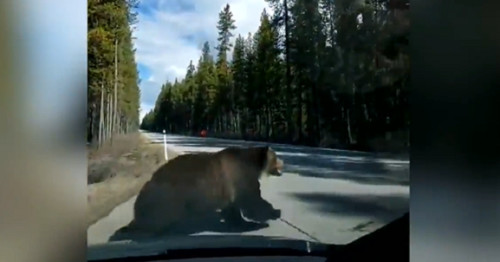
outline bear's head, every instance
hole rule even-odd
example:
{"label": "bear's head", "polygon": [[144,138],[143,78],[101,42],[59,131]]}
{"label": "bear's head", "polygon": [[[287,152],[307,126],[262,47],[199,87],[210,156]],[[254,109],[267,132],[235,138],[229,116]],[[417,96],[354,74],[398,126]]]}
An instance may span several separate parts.
{"label": "bear's head", "polygon": [[274,150],[268,146],[266,146],[261,148],[261,153],[263,158],[264,166],[262,172],[271,176],[281,176],[284,164],[283,160],[279,158]]}

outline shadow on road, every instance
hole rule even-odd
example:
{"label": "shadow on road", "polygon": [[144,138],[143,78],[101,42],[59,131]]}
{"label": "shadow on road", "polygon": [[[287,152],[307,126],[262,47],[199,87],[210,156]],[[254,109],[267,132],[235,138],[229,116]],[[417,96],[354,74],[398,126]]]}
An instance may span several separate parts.
{"label": "shadow on road", "polygon": [[368,218],[373,221],[385,224],[390,222],[402,214],[409,211],[409,199],[408,195],[399,194],[378,196],[369,194],[355,195],[345,195],[333,193],[290,193],[289,195],[297,200],[312,204],[312,208],[316,211],[329,215]]}
{"label": "shadow on road", "polygon": [[167,232],[158,232],[153,234],[149,234],[128,232],[121,232],[122,229],[117,230],[109,239],[108,241],[130,240],[137,242],[151,241],[153,239],[157,239],[166,238],[174,236],[186,236],[204,232],[227,233],[240,233],[258,230],[269,227],[269,225],[265,223],[259,223],[249,222],[242,224],[236,225],[219,221],[219,216],[213,215],[215,216],[207,216],[203,217],[197,216],[189,217],[180,223],[173,225]]}
{"label": "shadow on road", "polygon": [[[398,185],[409,186],[409,165],[404,158],[396,161],[393,157],[390,163],[384,163],[382,158],[373,153],[330,149],[299,146],[294,146],[278,144],[272,144],[272,147],[285,162],[284,172],[296,173],[302,176],[313,177],[343,179],[363,184],[380,185]],[[170,143],[177,146],[188,147],[196,147],[223,148],[235,146],[259,146],[268,145],[267,143],[259,142],[210,138],[184,137],[174,137],[169,139]],[[160,135],[158,139],[153,139],[153,143],[163,143],[163,139]],[[194,153],[186,149],[185,153]]]}
{"label": "shadow on road", "polygon": [[387,164],[383,163],[380,159],[368,156],[358,157],[348,157],[339,154],[333,155],[315,154],[293,155],[285,155],[280,156],[285,162],[284,172],[296,173],[302,176],[313,177],[342,179],[352,181],[357,183],[375,185],[398,185],[409,186],[409,173],[408,164],[395,164],[393,168],[389,168]]}

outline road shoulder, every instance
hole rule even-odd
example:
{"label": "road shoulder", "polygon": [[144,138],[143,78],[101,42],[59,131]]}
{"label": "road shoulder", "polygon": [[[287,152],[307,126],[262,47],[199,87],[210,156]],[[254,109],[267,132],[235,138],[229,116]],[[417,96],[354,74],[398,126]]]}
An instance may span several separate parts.
{"label": "road shoulder", "polygon": [[[140,142],[135,146],[126,152],[122,152],[118,155],[113,156],[107,155],[107,164],[99,167],[104,172],[113,172],[112,176],[100,182],[87,185],[88,189],[87,228],[104,217],[108,216],[114,208],[130,199],[132,197],[138,194],[143,185],[150,179],[153,172],[160,166],[165,163],[163,149],[163,145],[159,144],[153,144],[144,134],[140,134]],[[176,157],[178,153],[169,149],[168,154],[170,159]],[[96,158],[91,160],[95,162]]]}

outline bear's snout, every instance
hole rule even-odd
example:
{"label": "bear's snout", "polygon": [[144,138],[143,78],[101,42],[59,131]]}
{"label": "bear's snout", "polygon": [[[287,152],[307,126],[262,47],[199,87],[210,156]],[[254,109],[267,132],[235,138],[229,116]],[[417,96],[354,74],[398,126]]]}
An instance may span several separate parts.
{"label": "bear's snout", "polygon": [[273,168],[271,172],[270,173],[275,176],[281,176],[284,164],[283,160],[276,158],[276,163]]}

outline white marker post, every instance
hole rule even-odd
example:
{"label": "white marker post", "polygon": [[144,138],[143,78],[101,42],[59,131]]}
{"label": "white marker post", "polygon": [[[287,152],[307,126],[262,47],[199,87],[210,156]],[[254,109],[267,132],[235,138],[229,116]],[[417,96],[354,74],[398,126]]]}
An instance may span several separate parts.
{"label": "white marker post", "polygon": [[167,131],[163,130],[163,134],[164,146],[164,156],[166,161],[168,161],[167,145],[166,138],[166,132]]}

